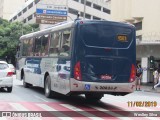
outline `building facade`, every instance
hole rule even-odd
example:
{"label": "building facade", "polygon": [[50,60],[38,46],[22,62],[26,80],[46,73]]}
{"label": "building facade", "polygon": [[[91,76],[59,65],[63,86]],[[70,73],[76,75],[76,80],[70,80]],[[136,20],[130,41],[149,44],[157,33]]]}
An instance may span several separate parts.
{"label": "building facade", "polygon": [[25,0],[0,0],[0,18],[1,18],[9,20],[10,16],[15,12],[17,11],[17,8],[23,5],[25,5],[23,4],[27,1]]}
{"label": "building facade", "polygon": [[149,82],[153,82],[153,70],[155,69],[151,69],[151,63],[150,56],[153,56],[155,60],[154,61],[154,67],[160,67],[160,53],[159,55],[160,47],[160,12],[159,14],[160,9],[159,4],[160,6],[160,0],[149,1],[143,0],[111,0],[111,18],[116,21],[120,21],[127,22],[134,24],[136,28],[137,44],[137,61],[140,61],[141,64],[144,69],[142,82],[146,83]]}
{"label": "building facade", "polygon": [[50,0],[29,0],[22,9],[19,9],[14,15],[13,14],[9,20],[11,22],[18,21],[22,21],[25,23],[35,23],[36,21],[36,7],[38,3],[44,4],[57,5],[63,5],[67,6],[68,10],[68,15],[67,19],[68,21],[76,19],[78,13],[82,19],[84,16],[84,10],[85,12],[85,19],[89,19],[106,20],[110,20],[110,0],[109,1],[103,0],[86,0],[86,5],[84,8],[85,0]]}

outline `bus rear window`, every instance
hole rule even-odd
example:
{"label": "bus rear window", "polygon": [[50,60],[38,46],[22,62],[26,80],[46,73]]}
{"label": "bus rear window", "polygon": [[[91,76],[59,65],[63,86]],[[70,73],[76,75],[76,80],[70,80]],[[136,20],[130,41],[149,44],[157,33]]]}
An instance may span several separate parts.
{"label": "bus rear window", "polygon": [[109,25],[97,24],[90,24],[88,25],[81,25],[80,28],[80,36],[83,41],[84,41],[85,45],[99,47],[112,47],[121,48],[128,47],[132,40],[132,33],[131,29],[125,27]]}

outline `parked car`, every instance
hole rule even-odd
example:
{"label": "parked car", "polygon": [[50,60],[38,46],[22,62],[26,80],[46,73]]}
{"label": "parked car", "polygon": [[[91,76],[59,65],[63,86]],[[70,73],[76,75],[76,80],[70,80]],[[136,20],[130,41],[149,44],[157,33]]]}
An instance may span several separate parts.
{"label": "parked car", "polygon": [[8,64],[6,64],[8,63],[4,61],[0,61],[0,88],[7,88],[7,92],[12,92],[13,82],[13,73],[10,68]]}
{"label": "parked car", "polygon": [[13,73],[14,75],[16,72],[16,70],[13,64],[9,64],[8,63],[9,67]]}

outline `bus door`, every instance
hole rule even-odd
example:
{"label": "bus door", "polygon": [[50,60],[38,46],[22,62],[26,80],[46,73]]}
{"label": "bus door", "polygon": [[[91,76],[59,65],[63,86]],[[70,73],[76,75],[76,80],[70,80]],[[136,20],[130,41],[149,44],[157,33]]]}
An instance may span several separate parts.
{"label": "bus door", "polygon": [[70,46],[71,32],[71,30],[67,29],[66,30],[62,32],[62,38],[61,43],[60,52],[58,60],[57,70],[58,72],[58,76],[59,90],[63,92],[63,94],[67,94],[70,90],[70,86],[69,88],[70,82],[70,58],[71,60],[70,55],[71,54],[70,51],[71,53],[70,48],[71,50]]}

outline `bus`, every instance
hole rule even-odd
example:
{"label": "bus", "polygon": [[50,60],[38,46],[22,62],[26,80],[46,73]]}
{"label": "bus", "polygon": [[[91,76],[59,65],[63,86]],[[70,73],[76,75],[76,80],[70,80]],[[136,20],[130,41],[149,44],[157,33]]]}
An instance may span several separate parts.
{"label": "bus", "polygon": [[99,100],[106,94],[117,95],[121,95],[123,96],[133,92],[134,91],[136,70],[136,42],[135,27],[130,24],[111,21],[91,20],[75,20],[77,21],[65,22],[56,24],[49,28],[36,32],[21,36],[20,39],[20,48],[17,63],[18,68],[16,72],[18,80],[23,80],[23,87],[38,86],[44,88],[45,96],[48,97],[54,96],[58,93],[65,95],[69,95],[84,94],[86,99],[91,100]]}

